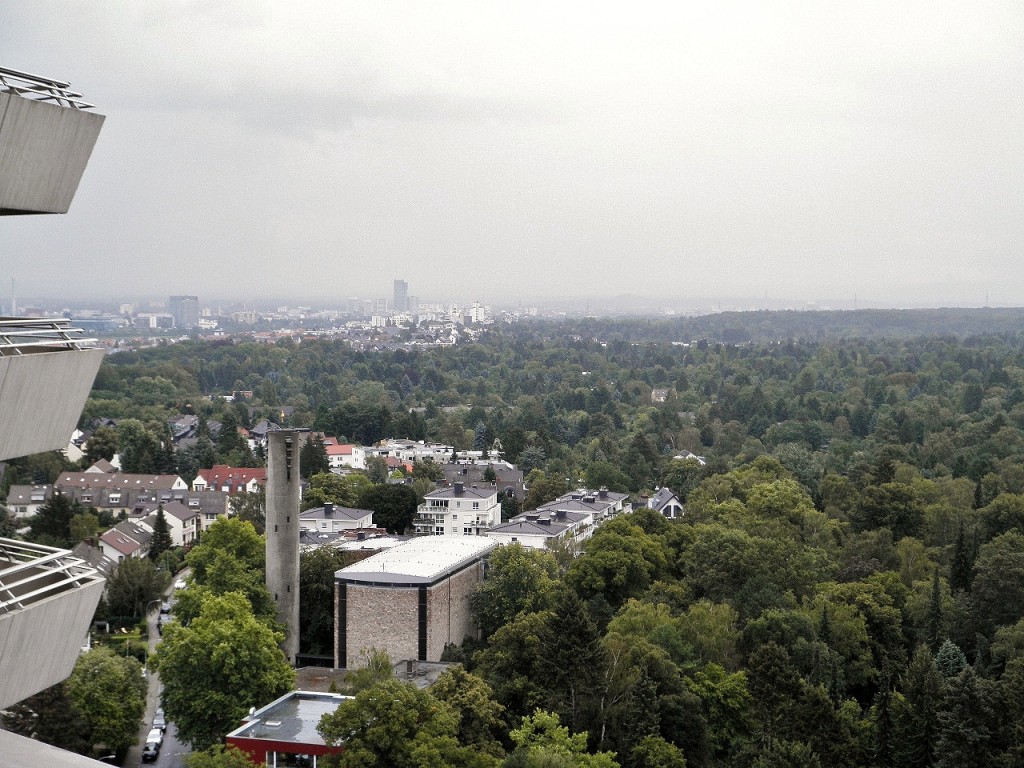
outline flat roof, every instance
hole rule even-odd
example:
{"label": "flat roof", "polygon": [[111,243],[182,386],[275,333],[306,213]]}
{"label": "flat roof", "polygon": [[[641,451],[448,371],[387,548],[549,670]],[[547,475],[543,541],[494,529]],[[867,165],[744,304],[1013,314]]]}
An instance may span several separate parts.
{"label": "flat roof", "polygon": [[316,728],[322,716],[334,712],[342,702],[353,697],[338,694],[303,691],[292,691],[253,713],[242,726],[228,734],[227,737],[281,741],[304,745],[326,745]]}
{"label": "flat roof", "polygon": [[480,559],[496,546],[495,542],[484,536],[438,536],[418,537],[335,572],[335,580],[343,582],[388,585],[410,585],[431,584],[450,574],[457,572]]}

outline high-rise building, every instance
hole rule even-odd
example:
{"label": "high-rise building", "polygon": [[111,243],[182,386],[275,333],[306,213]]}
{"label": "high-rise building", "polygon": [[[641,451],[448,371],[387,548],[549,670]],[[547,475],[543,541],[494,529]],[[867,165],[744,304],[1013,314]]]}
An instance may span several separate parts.
{"label": "high-rise building", "polygon": [[[105,585],[99,571],[69,551],[0,537],[0,709],[67,679],[74,667]],[[65,82],[0,67],[0,198],[0,216],[68,212],[104,120]],[[77,422],[105,352],[63,319],[24,317],[0,321],[0,460],[60,449]],[[41,766],[86,767],[100,763],[0,729],[0,764],[22,768]]]}
{"label": "high-rise building", "polygon": [[198,297],[187,295],[169,296],[169,312],[173,318],[175,328],[190,330],[198,325],[199,317]]}
{"label": "high-rise building", "polygon": [[408,285],[406,281],[401,279],[394,280],[393,311],[398,312],[405,312],[409,310],[408,289]]}

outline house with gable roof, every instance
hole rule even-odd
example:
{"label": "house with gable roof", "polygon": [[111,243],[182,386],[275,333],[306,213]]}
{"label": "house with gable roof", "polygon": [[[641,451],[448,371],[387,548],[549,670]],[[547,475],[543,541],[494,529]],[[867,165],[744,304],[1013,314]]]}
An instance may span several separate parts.
{"label": "house with gable roof", "polygon": [[231,495],[242,493],[253,493],[266,484],[266,475],[267,471],[265,467],[249,468],[239,468],[226,465],[215,465],[208,469],[200,469],[192,485],[192,490],[197,492],[211,490],[223,491]]}
{"label": "house with gable roof", "polygon": [[667,518],[672,519],[682,517],[685,511],[683,504],[676,495],[668,487],[663,487],[647,500],[647,507],[660,513]]}
{"label": "house with gable roof", "polygon": [[124,520],[102,534],[99,539],[100,548],[105,556],[116,563],[131,557],[139,558],[147,556],[152,537],[152,532],[139,523],[128,520]]}
{"label": "house with gable roof", "polygon": [[575,544],[589,538],[593,531],[592,517],[590,513],[559,509],[543,513],[534,511],[521,514],[504,523],[498,524],[486,531],[486,535],[497,543],[502,544],[517,543],[526,548],[544,549],[557,540]]}
{"label": "house with gable roof", "polygon": [[110,511],[115,514],[131,512],[137,504],[171,499],[175,493],[184,493],[189,488],[178,475],[151,475],[97,472],[63,472],[54,484],[55,489],[88,507]]}

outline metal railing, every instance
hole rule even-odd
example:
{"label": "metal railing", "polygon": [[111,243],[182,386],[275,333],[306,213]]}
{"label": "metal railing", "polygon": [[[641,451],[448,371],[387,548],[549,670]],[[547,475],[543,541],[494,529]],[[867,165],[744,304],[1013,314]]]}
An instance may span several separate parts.
{"label": "metal railing", "polygon": [[37,352],[86,349],[94,347],[98,341],[94,338],[83,338],[84,329],[71,327],[69,318],[18,318],[0,317],[0,357],[21,355],[27,352]]}
{"label": "metal railing", "polygon": [[0,539],[0,615],[24,608],[58,594],[82,587],[102,579],[98,571],[65,550],[8,539]]}
{"label": "metal railing", "polygon": [[92,109],[95,105],[81,100],[82,94],[71,90],[68,82],[55,80],[8,68],[0,67],[0,91],[10,91],[31,99],[42,101],[51,101],[61,106],[77,109]]}

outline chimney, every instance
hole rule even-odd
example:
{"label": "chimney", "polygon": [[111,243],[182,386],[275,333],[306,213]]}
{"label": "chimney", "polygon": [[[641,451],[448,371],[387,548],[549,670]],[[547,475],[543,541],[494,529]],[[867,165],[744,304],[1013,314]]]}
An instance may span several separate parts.
{"label": "chimney", "polygon": [[566,510],[562,509],[558,509],[555,514],[557,519],[562,520],[566,519]]}
{"label": "chimney", "polygon": [[331,502],[325,502],[323,506],[323,511],[324,517],[333,517],[334,509],[334,504]]}
{"label": "chimney", "polygon": [[528,513],[525,518],[529,521],[537,521],[539,518],[539,514],[533,513]]}
{"label": "chimney", "polygon": [[545,525],[550,526],[552,521],[550,517],[543,517],[538,520],[538,521],[541,525]]}
{"label": "chimney", "polygon": [[464,491],[464,484],[461,482],[454,482],[454,493],[457,495],[461,495]]}
{"label": "chimney", "polygon": [[364,541],[366,537],[366,532],[361,530],[357,532],[357,541]]}
{"label": "chimney", "polygon": [[601,487],[598,494],[600,498],[604,499],[608,497],[608,489],[605,487]]}

